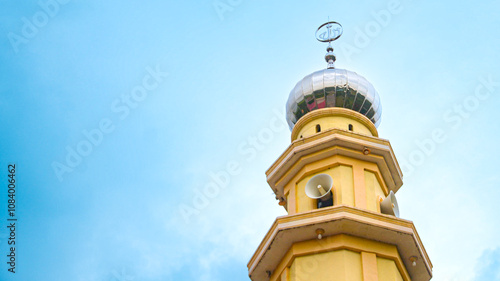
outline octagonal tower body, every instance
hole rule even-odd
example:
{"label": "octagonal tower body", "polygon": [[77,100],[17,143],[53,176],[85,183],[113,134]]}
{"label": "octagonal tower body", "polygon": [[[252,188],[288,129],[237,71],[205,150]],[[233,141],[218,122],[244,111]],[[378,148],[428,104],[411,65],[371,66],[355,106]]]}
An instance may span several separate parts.
{"label": "octagonal tower body", "polygon": [[[374,87],[365,78],[351,71],[332,68],[314,72],[298,82],[291,92],[286,106],[288,123],[292,129],[291,144],[266,172],[267,180],[280,204],[287,210],[288,215],[277,218],[248,264],[249,275],[252,280],[295,281],[309,280],[324,281],[356,280],[363,281],[388,281],[405,280],[426,281],[432,278],[432,265],[412,222],[382,212],[380,203],[392,193],[396,193],[402,185],[402,174],[389,141],[378,137],[377,127],[381,119],[381,109],[380,98]],[[318,174],[328,175],[334,181],[331,190],[331,204],[323,206],[305,193],[306,185]]]}

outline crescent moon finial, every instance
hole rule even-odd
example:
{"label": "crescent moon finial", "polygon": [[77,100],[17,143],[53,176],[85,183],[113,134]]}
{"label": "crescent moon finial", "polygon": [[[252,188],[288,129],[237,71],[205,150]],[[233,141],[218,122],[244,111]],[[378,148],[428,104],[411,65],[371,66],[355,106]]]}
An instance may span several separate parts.
{"label": "crescent moon finial", "polygon": [[333,51],[333,47],[331,46],[331,42],[336,40],[342,35],[343,31],[342,25],[340,23],[333,21],[328,21],[320,26],[316,31],[315,35],[317,40],[321,42],[328,42],[327,53],[325,56],[325,59],[328,64],[327,68],[331,69],[334,68],[334,62],[336,61],[336,57]]}

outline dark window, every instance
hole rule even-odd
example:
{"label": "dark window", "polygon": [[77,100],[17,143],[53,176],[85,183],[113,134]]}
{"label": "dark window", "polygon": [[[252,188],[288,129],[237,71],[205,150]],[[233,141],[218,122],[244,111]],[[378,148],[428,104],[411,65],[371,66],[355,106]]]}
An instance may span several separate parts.
{"label": "dark window", "polygon": [[349,124],[349,131],[353,131],[353,125],[351,124]]}
{"label": "dark window", "polygon": [[321,132],[321,127],[318,123],[316,126],[316,132]]}
{"label": "dark window", "polygon": [[333,206],[333,199],[332,192],[329,192],[329,194],[319,199],[317,199],[317,209],[331,206]]}

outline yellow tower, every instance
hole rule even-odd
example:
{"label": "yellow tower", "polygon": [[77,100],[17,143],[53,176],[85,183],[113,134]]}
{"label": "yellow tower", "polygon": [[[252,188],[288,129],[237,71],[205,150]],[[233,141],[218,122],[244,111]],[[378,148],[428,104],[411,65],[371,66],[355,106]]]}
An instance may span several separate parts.
{"label": "yellow tower", "polygon": [[326,56],[328,68],[308,75],[298,82],[290,94],[287,104],[287,120],[292,130],[291,144],[266,172],[268,182],[280,204],[287,210],[288,215],[277,218],[248,263],[249,277],[254,281],[270,280],[278,281],[426,281],[432,278],[432,265],[412,221],[399,218],[399,209],[394,195],[402,185],[402,174],[389,141],[378,137],[376,126],[380,123],[381,111],[380,99],[372,84],[355,72],[334,68],[335,57],[330,42],[340,37],[343,28],[337,22],[328,22],[318,28],[316,35],[319,41],[329,43]]}

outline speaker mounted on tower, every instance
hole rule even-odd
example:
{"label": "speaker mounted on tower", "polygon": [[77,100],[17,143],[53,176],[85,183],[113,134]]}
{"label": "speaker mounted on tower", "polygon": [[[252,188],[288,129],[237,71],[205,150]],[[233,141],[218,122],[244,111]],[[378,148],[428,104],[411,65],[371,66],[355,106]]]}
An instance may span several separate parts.
{"label": "speaker mounted on tower", "polygon": [[382,213],[399,217],[399,209],[397,201],[394,192],[391,190],[388,196],[380,202],[380,209]]}
{"label": "speaker mounted on tower", "polygon": [[321,208],[331,206],[333,206],[333,196],[332,191],[333,185],[333,181],[332,177],[326,174],[318,174],[313,177],[306,183],[305,190],[306,195],[312,199],[317,199],[317,208]]}

